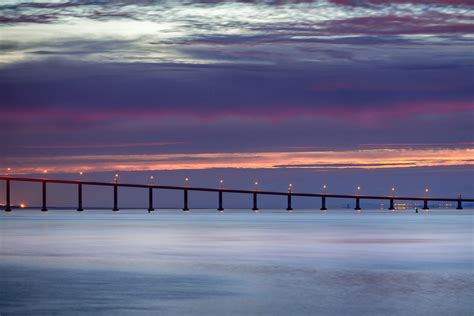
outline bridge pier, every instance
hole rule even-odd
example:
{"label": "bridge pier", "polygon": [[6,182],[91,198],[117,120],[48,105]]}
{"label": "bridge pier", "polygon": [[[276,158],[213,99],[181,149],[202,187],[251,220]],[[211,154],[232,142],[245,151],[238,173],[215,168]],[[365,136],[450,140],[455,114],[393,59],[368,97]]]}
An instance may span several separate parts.
{"label": "bridge pier", "polygon": [[327,210],[326,205],[326,198],[327,197],[323,196],[321,198],[321,206],[320,210],[322,211],[326,211]]}
{"label": "bridge pier", "polygon": [[47,197],[46,186],[46,182],[44,181],[42,181],[42,207],[41,211],[43,212],[47,212],[48,210],[46,205],[47,203],[46,199]]}
{"label": "bridge pier", "polygon": [[78,184],[78,206],[77,211],[82,212],[84,210],[82,204],[82,183]]}
{"label": "bridge pier", "polygon": [[428,200],[426,198],[424,201],[423,210],[429,210],[428,204]]}
{"label": "bridge pier", "polygon": [[186,189],[184,189],[184,205],[182,210],[187,212],[188,210],[189,212],[188,203],[188,190]]}
{"label": "bridge pier", "polygon": [[293,210],[292,205],[292,197],[291,193],[288,193],[287,200],[287,206],[286,210],[288,211],[292,211]]}
{"label": "bridge pier", "polygon": [[252,210],[254,211],[258,211],[259,210],[257,206],[257,194],[255,191],[253,194],[253,206]]}
{"label": "bridge pier", "polygon": [[395,210],[394,205],[394,199],[390,199],[390,203],[389,210]]}
{"label": "bridge pier", "polygon": [[356,205],[354,209],[358,211],[361,210],[360,203],[360,198],[356,198]]}
{"label": "bridge pier", "polygon": [[462,205],[462,201],[459,199],[457,202],[457,208],[455,209],[459,210],[462,210],[463,209]]}
{"label": "bridge pier", "polygon": [[6,180],[6,202],[5,211],[7,212],[11,212],[12,208],[11,210],[10,193],[10,180]]}
{"label": "bridge pier", "polygon": [[219,205],[218,203],[218,208],[217,210],[221,212],[224,211],[223,204],[223,192],[221,191],[219,191],[218,199]]}
{"label": "bridge pier", "polygon": [[116,183],[114,186],[114,204],[113,211],[115,212],[119,211],[118,204],[118,187]]}
{"label": "bridge pier", "polygon": [[153,189],[151,186],[149,189],[149,202],[148,213],[149,213],[155,210],[153,206]]}

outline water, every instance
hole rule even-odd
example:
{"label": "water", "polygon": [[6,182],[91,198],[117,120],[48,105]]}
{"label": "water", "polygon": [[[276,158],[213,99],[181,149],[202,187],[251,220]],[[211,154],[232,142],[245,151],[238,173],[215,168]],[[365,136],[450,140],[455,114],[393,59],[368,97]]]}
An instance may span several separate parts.
{"label": "water", "polygon": [[16,210],[11,213],[0,213],[0,314],[145,315],[369,315],[473,315],[474,287],[473,212],[451,210],[416,213],[410,212],[366,211],[359,213],[352,211],[307,212],[263,211],[257,214],[247,211],[227,211],[222,214],[208,210],[193,211],[187,214],[179,211],[159,211],[152,214],[135,210],[122,210],[118,213],[89,210],[82,212],[51,210],[47,213],[30,210]]}

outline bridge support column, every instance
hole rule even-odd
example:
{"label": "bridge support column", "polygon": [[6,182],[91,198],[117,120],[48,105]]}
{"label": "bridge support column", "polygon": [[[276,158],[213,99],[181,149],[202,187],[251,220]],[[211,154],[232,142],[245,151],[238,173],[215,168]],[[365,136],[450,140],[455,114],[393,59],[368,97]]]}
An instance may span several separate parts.
{"label": "bridge support column", "polygon": [[188,204],[188,190],[186,189],[184,189],[184,205],[182,210],[185,211],[189,211]]}
{"label": "bridge support column", "polygon": [[254,211],[258,211],[259,210],[257,204],[257,194],[255,191],[253,194],[253,206],[252,210]]}
{"label": "bridge support column", "polygon": [[321,198],[321,206],[320,210],[322,211],[326,211],[327,210],[326,205],[326,198],[327,197],[323,196]]}
{"label": "bridge support column", "polygon": [[153,201],[153,189],[151,186],[149,189],[149,202],[148,213],[152,212],[153,210],[154,212]]}
{"label": "bridge support column", "polygon": [[224,212],[223,203],[223,193],[224,192],[220,191],[219,192],[218,200],[219,199],[218,211],[222,212],[223,210]]}
{"label": "bridge support column", "polygon": [[47,212],[48,210],[46,204],[47,206],[47,202],[46,200],[47,196],[46,187],[46,181],[42,181],[42,207],[41,211],[43,212]]}
{"label": "bridge support column", "polygon": [[78,206],[77,211],[81,212],[85,209],[83,209],[82,196],[82,184],[80,184],[82,183],[78,184]]}
{"label": "bridge support column", "polygon": [[290,192],[287,197],[287,209],[285,210],[290,211],[292,211],[293,210],[292,205],[292,196]]}
{"label": "bridge support column", "polygon": [[361,210],[360,203],[360,198],[356,198],[356,203],[355,210],[359,210],[357,211]]}
{"label": "bridge support column", "polygon": [[10,180],[6,180],[6,202],[5,211],[7,212],[11,212],[10,192]]}
{"label": "bridge support column", "polygon": [[114,188],[114,204],[113,211],[115,212],[119,211],[118,204],[118,187],[115,183]]}
{"label": "bridge support column", "polygon": [[394,199],[390,199],[390,203],[389,210],[395,210],[394,205]]}
{"label": "bridge support column", "polygon": [[459,199],[457,202],[457,208],[455,209],[459,210],[462,210],[463,209],[462,204],[462,200]]}
{"label": "bridge support column", "polygon": [[424,200],[423,210],[429,210],[428,204],[428,200]]}

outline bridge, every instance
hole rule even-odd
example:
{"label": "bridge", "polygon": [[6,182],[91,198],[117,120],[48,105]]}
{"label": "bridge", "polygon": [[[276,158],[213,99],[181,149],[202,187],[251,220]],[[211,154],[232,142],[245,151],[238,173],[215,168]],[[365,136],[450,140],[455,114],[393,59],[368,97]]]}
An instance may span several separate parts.
{"label": "bridge", "polygon": [[112,182],[113,183],[105,182],[81,181],[36,178],[6,177],[1,175],[0,179],[6,182],[6,199],[5,211],[9,212],[12,210],[10,198],[12,182],[26,182],[41,183],[42,193],[42,204],[41,211],[45,212],[48,211],[47,204],[47,183],[71,185],[77,186],[77,211],[83,211],[83,198],[82,191],[84,186],[104,186],[113,188],[113,211],[119,211],[118,202],[118,188],[140,188],[148,190],[148,212],[154,211],[153,196],[153,190],[177,190],[183,192],[183,211],[189,211],[188,191],[207,192],[214,192],[218,194],[218,211],[224,211],[223,200],[224,193],[235,194],[248,194],[253,196],[253,201],[252,210],[258,211],[258,195],[283,196],[287,196],[287,211],[292,211],[292,197],[311,197],[320,198],[321,202],[320,210],[327,210],[326,203],[327,199],[355,199],[355,210],[361,210],[361,200],[389,200],[389,210],[394,210],[394,201],[423,201],[423,210],[429,210],[428,201],[453,202],[457,202],[457,209],[460,210],[463,202],[474,202],[474,199],[464,198],[459,197],[455,198],[429,197],[386,196],[365,195],[351,194],[353,195],[337,194],[315,193],[297,193],[290,190],[286,192],[251,190],[247,190],[216,188],[210,188],[183,186],[175,186],[143,184],[132,184]]}

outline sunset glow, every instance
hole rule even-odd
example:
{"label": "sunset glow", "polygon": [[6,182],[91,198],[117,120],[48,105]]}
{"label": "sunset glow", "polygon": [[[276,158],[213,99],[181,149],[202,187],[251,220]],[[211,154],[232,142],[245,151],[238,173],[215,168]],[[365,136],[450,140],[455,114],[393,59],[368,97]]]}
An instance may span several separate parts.
{"label": "sunset glow", "polygon": [[[17,160],[21,166],[15,168],[14,174],[27,174],[38,173],[41,169],[35,166],[38,162],[43,165],[50,164],[55,173],[65,173],[74,172],[77,165],[87,165],[88,172],[98,172],[118,170],[123,171],[191,170],[196,169],[235,168],[264,169],[287,168],[330,169],[375,169],[398,168],[433,167],[464,166],[474,166],[474,149],[440,149],[434,150],[374,149],[372,150],[338,151],[304,152],[271,152],[249,153],[219,153],[185,154],[139,155],[105,155],[83,156],[64,156],[45,159],[40,157]],[[117,173],[114,178],[119,178]],[[185,182],[190,180],[186,177]]]}

